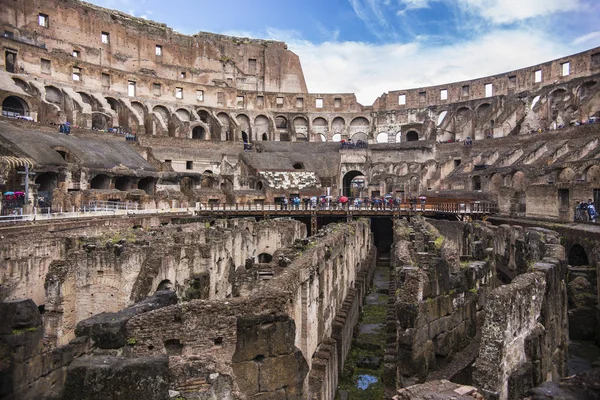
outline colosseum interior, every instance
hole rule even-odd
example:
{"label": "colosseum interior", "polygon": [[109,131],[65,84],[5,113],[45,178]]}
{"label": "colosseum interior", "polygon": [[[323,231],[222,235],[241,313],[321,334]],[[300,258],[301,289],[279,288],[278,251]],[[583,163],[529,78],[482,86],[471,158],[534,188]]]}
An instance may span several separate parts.
{"label": "colosseum interior", "polygon": [[0,400],[391,399],[600,399],[600,230],[579,203],[600,200],[600,48],[494,76],[437,86],[387,91],[371,105],[361,105],[352,93],[308,93],[300,59],[283,42],[233,37],[201,32],[192,36],[181,35],[165,25],[75,0],[9,0],[1,2],[0,126],[0,320]]}

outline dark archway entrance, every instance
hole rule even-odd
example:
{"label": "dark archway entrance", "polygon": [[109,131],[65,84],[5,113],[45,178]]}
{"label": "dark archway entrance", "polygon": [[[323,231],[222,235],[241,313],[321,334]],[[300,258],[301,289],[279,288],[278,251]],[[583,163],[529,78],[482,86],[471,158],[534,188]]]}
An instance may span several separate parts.
{"label": "dark archway entrance", "polygon": [[262,138],[263,141],[268,141],[268,135],[265,133],[263,133]]}
{"label": "dark archway entrance", "polygon": [[197,126],[193,128],[192,133],[192,139],[205,140],[206,138],[206,132],[203,126]]}
{"label": "dark archway entrance", "polygon": [[406,140],[408,142],[413,141],[417,141],[419,140],[418,136],[418,132],[414,131],[409,131],[408,133],[407,131]]}
{"label": "dark archway entrance", "polygon": [[90,184],[90,188],[93,189],[110,189],[110,179],[107,175],[101,174],[96,176],[91,180]]}
{"label": "dark archway entrance", "polygon": [[27,105],[25,101],[16,96],[9,96],[5,98],[2,104],[2,115],[10,117],[24,116],[28,115],[28,109]]}
{"label": "dark archway entrance", "polygon": [[589,262],[587,254],[585,250],[581,245],[576,244],[571,247],[569,252],[568,259],[568,264],[572,266],[582,266],[589,265]]}
{"label": "dark archway entrance", "polygon": [[147,193],[147,194],[152,195],[154,194],[155,182],[154,178],[150,177],[148,177],[141,179],[138,183],[138,189],[140,189]]}
{"label": "dark archway entrance", "polygon": [[351,197],[362,197],[362,191],[364,187],[364,174],[359,171],[354,170],[348,172],[344,175],[343,182],[343,188],[342,192],[344,196]]}
{"label": "dark archway entrance", "polygon": [[258,263],[268,263],[272,262],[272,255],[267,253],[262,253],[258,255]]}
{"label": "dark archway entrance", "polygon": [[249,143],[248,138],[248,136],[246,132],[244,131],[242,131],[242,137],[243,143]]}

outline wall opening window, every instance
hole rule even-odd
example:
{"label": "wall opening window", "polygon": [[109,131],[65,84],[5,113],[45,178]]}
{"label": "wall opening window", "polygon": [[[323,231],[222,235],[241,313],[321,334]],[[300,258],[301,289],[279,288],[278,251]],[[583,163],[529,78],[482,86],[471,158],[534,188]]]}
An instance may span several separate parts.
{"label": "wall opening window", "polygon": [[341,108],[342,106],[342,98],[334,98],[334,108]]}
{"label": "wall opening window", "polygon": [[236,96],[236,104],[238,108],[243,108],[244,106],[244,96]]}
{"label": "wall opening window", "polygon": [[509,88],[515,88],[517,85],[517,79],[516,75],[512,75],[508,77],[509,84]]}
{"label": "wall opening window", "polygon": [[162,56],[163,52],[162,54],[162,46],[160,45],[156,45],[155,50],[155,55],[158,56]]}
{"label": "wall opening window", "polygon": [[14,37],[14,33],[11,31],[6,31],[5,29],[4,33],[4,37],[11,39],[15,38]]}
{"label": "wall opening window", "polygon": [[110,42],[110,34],[106,32],[102,32],[101,35],[101,42],[105,44],[109,44]]}
{"label": "wall opening window", "polygon": [[400,94],[398,97],[398,105],[406,105],[406,95],[404,94]]}
{"label": "wall opening window", "polygon": [[164,162],[166,166],[171,167],[172,162],[173,161],[169,159],[165,159]]}
{"label": "wall opening window", "polygon": [[12,51],[6,50],[5,53],[5,68],[7,72],[11,73],[15,73],[17,62],[17,53]]}
{"label": "wall opening window", "polygon": [[50,74],[51,72],[51,60],[45,59],[41,59],[41,72],[45,74]]}
{"label": "wall opening window", "polygon": [[217,104],[222,105],[226,104],[225,103],[225,93],[223,92],[217,92]]}
{"label": "wall opening window", "polygon": [[185,79],[186,77],[186,73],[187,72],[183,71],[181,72],[180,73],[180,79]]}
{"label": "wall opening window", "polygon": [[106,88],[110,87],[110,75],[105,73],[102,73],[101,76],[101,82],[102,86]]}
{"label": "wall opening window", "polygon": [[454,159],[454,167],[457,167],[461,165],[461,159]]}
{"label": "wall opening window", "polygon": [[41,13],[39,13],[38,16],[38,25],[44,27],[48,28],[49,26],[49,16],[45,14]]}
{"label": "wall opening window", "polygon": [[72,53],[72,57],[77,58],[81,57],[80,56],[80,51],[76,50],[73,50]]}
{"label": "wall opening window", "polygon": [[176,86],[175,93],[175,97],[178,99],[183,99],[183,88],[177,87]]}
{"label": "wall opening window", "polygon": [[136,82],[134,81],[128,81],[128,96],[132,97],[136,96]]}
{"label": "wall opening window", "polygon": [[81,79],[81,68],[75,67],[73,67],[72,76],[73,81],[80,81]]}
{"label": "wall opening window", "polygon": [[283,107],[284,103],[284,98],[282,97],[277,97],[276,100],[276,105],[279,107]]}
{"label": "wall opening window", "polygon": [[448,96],[448,92],[447,89],[441,89],[440,92],[440,100],[447,100]]}
{"label": "wall opening window", "polygon": [[426,103],[426,97],[427,99],[426,92],[422,91],[424,92],[419,92],[419,102],[422,103]]}
{"label": "wall opening window", "polygon": [[256,74],[257,70],[257,63],[256,59],[248,59],[248,73],[251,74]]}
{"label": "wall opening window", "polygon": [[323,98],[317,98],[315,104],[316,108],[323,108]]}
{"label": "wall opening window", "polygon": [[264,105],[264,96],[257,96],[256,99],[256,105],[259,107],[263,107]]}
{"label": "wall opening window", "polygon": [[534,81],[535,83],[539,83],[542,82],[542,71],[541,69],[539,70],[534,71]]}
{"label": "wall opening window", "polygon": [[485,93],[485,97],[492,97],[493,95],[493,87],[492,83],[489,83],[484,85]]}
{"label": "wall opening window", "polygon": [[470,86],[468,85],[463,85],[462,88],[461,93],[462,97],[468,97],[470,93]]}
{"label": "wall opening window", "polygon": [[154,83],[153,86],[153,95],[156,96],[160,96],[161,94],[161,84],[159,83]]}
{"label": "wall opening window", "polygon": [[562,76],[569,76],[570,74],[570,62],[566,62],[561,64],[561,70]]}
{"label": "wall opening window", "polygon": [[303,98],[296,98],[296,107],[298,108],[302,108],[303,106]]}
{"label": "wall opening window", "polygon": [[186,161],[186,170],[192,170],[193,168],[193,161]]}
{"label": "wall opening window", "polygon": [[202,102],[204,101],[204,94],[203,90],[197,90],[196,93],[196,100]]}

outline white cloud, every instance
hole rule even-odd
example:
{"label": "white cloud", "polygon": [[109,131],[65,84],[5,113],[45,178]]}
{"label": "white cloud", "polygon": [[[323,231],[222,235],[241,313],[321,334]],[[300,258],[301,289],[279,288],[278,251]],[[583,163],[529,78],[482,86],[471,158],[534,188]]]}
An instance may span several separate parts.
{"label": "white cloud", "polygon": [[560,12],[564,12],[576,10],[583,7],[581,0],[459,0],[459,6],[468,11],[479,15],[495,24],[508,24],[536,17],[541,17]]}
{"label": "white cloud", "polygon": [[596,32],[591,32],[587,34],[581,36],[574,39],[572,43],[575,45],[581,45],[592,41],[596,39],[600,39],[600,31],[594,31]]}
{"label": "white cloud", "polygon": [[400,0],[400,4],[404,7],[396,13],[399,15],[405,15],[407,11],[412,10],[429,8],[431,3],[438,0]]}
{"label": "white cloud", "polygon": [[364,105],[371,105],[378,96],[391,90],[408,89],[474,79],[504,72],[551,60],[575,52],[572,47],[559,44],[542,33],[520,29],[509,30],[497,30],[468,42],[426,47],[421,43],[375,45],[357,42],[329,43],[315,44],[300,40],[287,40],[290,49],[300,57],[309,91],[315,93],[356,93],[358,100]]}

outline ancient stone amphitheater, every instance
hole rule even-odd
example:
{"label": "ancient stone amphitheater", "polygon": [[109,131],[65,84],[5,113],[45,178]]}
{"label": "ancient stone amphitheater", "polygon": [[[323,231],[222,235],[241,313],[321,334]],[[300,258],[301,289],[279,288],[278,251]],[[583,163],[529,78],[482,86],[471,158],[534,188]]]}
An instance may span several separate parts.
{"label": "ancient stone amphitheater", "polygon": [[75,0],[7,0],[1,2],[0,131],[0,399],[20,400],[305,399],[591,399],[600,397],[599,332],[600,230],[578,203],[600,200],[600,48],[498,75],[444,85],[386,92],[369,106],[359,104],[354,94],[308,93],[299,58],[282,42],[232,37],[203,32],[187,37],[164,25]]}

